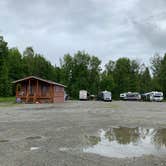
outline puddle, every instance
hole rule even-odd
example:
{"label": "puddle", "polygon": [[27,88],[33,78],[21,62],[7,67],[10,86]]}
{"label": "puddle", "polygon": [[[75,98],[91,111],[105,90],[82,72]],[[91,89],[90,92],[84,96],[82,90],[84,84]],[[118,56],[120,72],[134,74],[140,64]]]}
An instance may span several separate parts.
{"label": "puddle", "polygon": [[43,137],[39,136],[29,136],[31,137],[26,137],[27,140],[31,140],[40,139]]}
{"label": "puddle", "polygon": [[157,156],[166,155],[166,129],[156,129],[150,128],[152,129],[143,128],[139,127],[135,128],[117,127],[119,128],[110,128],[109,130],[105,130],[101,129],[99,132],[99,136],[98,137],[94,136],[90,136],[88,137],[86,136],[89,146],[83,149],[84,152],[89,153],[100,154],[98,155],[109,157],[123,158],[130,157],[138,157],[144,155],[155,155]]}
{"label": "puddle", "polygon": [[9,142],[9,140],[0,140],[0,144],[1,143]]}

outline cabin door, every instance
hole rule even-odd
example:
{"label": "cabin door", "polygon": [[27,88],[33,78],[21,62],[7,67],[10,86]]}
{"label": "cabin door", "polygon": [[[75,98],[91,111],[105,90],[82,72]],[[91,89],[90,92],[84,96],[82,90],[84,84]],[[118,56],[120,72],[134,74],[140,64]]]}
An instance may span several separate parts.
{"label": "cabin door", "polygon": [[34,96],[35,88],[35,82],[33,81],[30,82],[29,90],[29,94],[30,96]]}

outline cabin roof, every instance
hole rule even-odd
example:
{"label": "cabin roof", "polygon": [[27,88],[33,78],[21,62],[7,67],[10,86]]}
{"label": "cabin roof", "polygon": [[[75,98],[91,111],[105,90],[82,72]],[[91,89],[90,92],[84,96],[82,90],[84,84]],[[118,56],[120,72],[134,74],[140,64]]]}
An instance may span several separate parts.
{"label": "cabin roof", "polygon": [[36,76],[30,76],[17,80],[16,80],[11,83],[16,83],[21,82],[26,80],[33,79],[39,80],[43,82],[45,82],[49,84],[57,85],[63,87],[67,87],[65,85],[57,83],[56,82],[44,79],[41,78]]}

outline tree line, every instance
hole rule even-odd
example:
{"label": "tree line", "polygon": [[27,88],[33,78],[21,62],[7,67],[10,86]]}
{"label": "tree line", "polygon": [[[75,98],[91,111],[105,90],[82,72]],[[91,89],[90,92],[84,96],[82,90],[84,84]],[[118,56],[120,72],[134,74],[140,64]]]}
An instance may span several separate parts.
{"label": "tree line", "polygon": [[166,54],[163,56],[156,54],[150,60],[152,66],[148,67],[144,64],[140,64],[138,61],[123,57],[115,61],[110,60],[105,66],[103,70],[101,67],[101,60],[97,57],[89,54],[83,51],[79,51],[73,55],[67,54],[60,60],[60,66],[53,65],[42,55],[34,52],[33,47],[27,47],[22,54],[17,48],[8,48],[8,44],[1,35],[0,40],[0,96],[10,96],[14,95],[15,91],[15,87],[11,83],[12,81],[31,75],[37,76],[64,84],[67,86],[66,90],[71,98],[78,98],[78,93],[80,89],[84,89],[88,90],[92,94],[97,95],[100,91],[107,90],[112,92],[114,98],[118,98],[120,93],[130,91],[143,93],[154,90],[163,91],[166,95]]}

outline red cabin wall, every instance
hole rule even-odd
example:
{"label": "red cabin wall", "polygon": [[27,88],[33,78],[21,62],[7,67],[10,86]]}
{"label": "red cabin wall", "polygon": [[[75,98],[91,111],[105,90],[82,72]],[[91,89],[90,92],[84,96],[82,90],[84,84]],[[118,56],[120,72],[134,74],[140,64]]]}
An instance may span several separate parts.
{"label": "red cabin wall", "polygon": [[56,85],[54,87],[54,100],[52,101],[57,102],[64,102],[64,87],[63,87]]}

